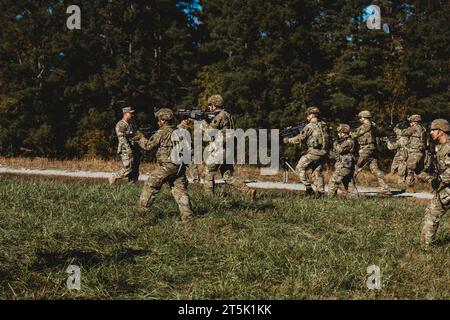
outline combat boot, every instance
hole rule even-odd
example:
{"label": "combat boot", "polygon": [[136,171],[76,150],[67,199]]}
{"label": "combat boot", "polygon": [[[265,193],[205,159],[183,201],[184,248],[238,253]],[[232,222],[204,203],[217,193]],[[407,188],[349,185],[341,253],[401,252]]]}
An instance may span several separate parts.
{"label": "combat boot", "polygon": [[117,180],[118,179],[114,176],[112,176],[108,178],[109,183],[110,185],[115,184],[115,183]]}
{"label": "combat boot", "polygon": [[254,189],[250,189],[249,187],[249,189],[245,191],[246,195],[252,200],[255,200],[256,194],[256,190]]}
{"label": "combat boot", "polygon": [[314,188],[308,187],[307,187],[305,192],[305,196],[314,196],[315,194],[314,190],[312,189]]}

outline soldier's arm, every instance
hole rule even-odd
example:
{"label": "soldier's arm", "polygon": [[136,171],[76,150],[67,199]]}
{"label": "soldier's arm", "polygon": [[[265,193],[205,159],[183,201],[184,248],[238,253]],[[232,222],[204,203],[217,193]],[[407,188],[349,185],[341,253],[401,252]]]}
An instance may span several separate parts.
{"label": "soldier's arm", "polygon": [[288,139],[288,143],[291,144],[302,144],[307,138],[311,133],[311,130],[309,126],[307,124],[298,135]]}
{"label": "soldier's arm", "polygon": [[447,153],[444,159],[444,163],[445,167],[444,172],[441,173],[440,176],[442,180],[443,183],[447,185],[450,185],[450,148],[448,148]]}
{"label": "soldier's arm", "polygon": [[160,143],[161,137],[160,131],[157,131],[156,133],[152,135],[149,139],[144,138],[146,137],[141,137],[138,143],[141,148],[145,150],[150,150],[154,149],[158,147]]}
{"label": "soldier's arm", "polygon": [[354,146],[354,142],[351,140],[347,139],[347,140],[340,144],[337,144],[335,148],[337,153],[340,154],[347,154],[352,151],[352,150]]}
{"label": "soldier's arm", "polygon": [[415,128],[413,127],[409,127],[401,131],[401,135],[407,137],[408,137],[412,136],[415,132]]}
{"label": "soldier's arm", "polygon": [[350,135],[352,139],[356,139],[368,132],[370,131],[370,125],[366,124],[364,124],[360,126],[350,134]]}
{"label": "soldier's arm", "polygon": [[125,124],[121,122],[119,122],[116,126],[115,131],[116,129],[116,134],[118,138],[119,144],[122,144],[120,145],[124,146],[125,150],[130,153],[131,152],[131,148],[129,143],[125,135],[126,130],[127,128]]}

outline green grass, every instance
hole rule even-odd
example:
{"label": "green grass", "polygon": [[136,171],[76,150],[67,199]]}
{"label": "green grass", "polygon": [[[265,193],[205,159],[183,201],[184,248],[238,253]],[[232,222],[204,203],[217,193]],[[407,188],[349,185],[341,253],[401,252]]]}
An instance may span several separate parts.
{"label": "green grass", "polygon": [[[260,192],[256,203],[251,203],[239,193],[227,188],[221,189],[222,195],[215,198],[205,196],[199,187],[193,186],[190,192],[197,219],[187,225],[178,222],[178,210],[166,186],[161,192],[150,215],[142,215],[136,208],[141,186],[95,184],[91,183],[20,179],[2,177],[0,183],[0,299],[19,299],[238,299],[450,299],[450,226],[448,216],[444,218],[438,234],[439,242],[432,251],[422,251],[418,239],[426,203],[408,199],[378,198],[312,200],[293,192]],[[82,272],[82,287],[80,291],[67,290],[65,269],[71,264],[80,265]],[[366,288],[366,268],[375,263],[381,268],[383,289],[374,291]]]}

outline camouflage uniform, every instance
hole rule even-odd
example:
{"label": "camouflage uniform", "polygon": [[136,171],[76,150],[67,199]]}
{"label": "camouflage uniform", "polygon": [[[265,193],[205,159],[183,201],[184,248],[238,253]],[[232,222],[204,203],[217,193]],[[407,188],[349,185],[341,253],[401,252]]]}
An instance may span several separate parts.
{"label": "camouflage uniform", "polygon": [[117,154],[121,154],[120,155],[122,161],[123,167],[119,172],[114,175],[114,178],[117,179],[128,178],[128,182],[137,182],[139,175],[140,156],[141,156],[140,150],[138,144],[131,140],[131,134],[135,133],[136,130],[133,125],[128,123],[122,119],[117,123],[115,128],[116,134],[118,138],[118,142]]}
{"label": "camouflage uniform", "polygon": [[396,128],[394,130],[398,139],[394,142],[393,142],[386,138],[387,148],[390,150],[397,150],[392,162],[391,167],[391,173],[397,175],[397,181],[400,186],[406,186],[407,169],[406,162],[407,164],[408,154],[407,146],[409,142],[409,138],[401,135],[401,130]]}
{"label": "camouflage uniform", "polygon": [[[307,170],[311,170],[314,177],[314,183],[320,195],[324,193],[324,186],[323,167],[327,157],[329,141],[328,127],[325,122],[317,120],[307,124],[297,136],[287,139],[287,143],[305,145],[308,147],[306,154],[302,155],[295,169],[301,183],[305,185],[307,193],[312,193],[312,183],[307,174]],[[314,113],[318,114],[319,112],[317,108],[313,107],[308,109],[307,114]]]}
{"label": "camouflage uniform", "polygon": [[[377,153],[377,144],[376,140],[377,132],[377,128],[375,123],[371,121],[367,123],[364,123],[351,133],[351,137],[357,141],[359,145],[359,157],[356,166],[355,170],[358,172],[363,166],[368,165],[370,170],[377,178],[379,184],[384,191],[389,191],[389,187],[384,179],[384,175],[379,168],[378,164]],[[371,117],[370,112],[367,112],[367,117],[370,118]],[[364,114],[362,111],[359,115]]]}
{"label": "camouflage uniform", "polygon": [[[333,142],[333,149],[332,153],[336,160],[333,174],[329,181],[328,188],[329,195],[332,196],[336,195],[338,187],[342,184],[346,192],[348,192],[348,188],[351,181],[353,177],[355,164],[355,160],[353,155],[355,144],[352,138],[346,137]],[[349,132],[351,128],[347,126],[345,127],[341,125],[338,129],[338,132]]]}
{"label": "camouflage uniform", "polygon": [[[182,221],[187,221],[193,217],[190,201],[187,191],[187,182],[185,174],[185,166],[172,163],[171,156],[173,145],[171,139],[172,133],[175,129],[175,126],[167,124],[161,127],[157,132],[148,139],[142,136],[139,138],[139,145],[146,150],[157,149],[156,157],[158,166],[149,174],[149,178],[145,183],[140,198],[139,204],[141,209],[146,209],[150,208],[163,184],[166,183],[169,185],[172,194],[179,207]],[[173,112],[169,109],[160,109],[156,115],[165,120],[173,119]],[[167,115],[171,115],[171,117],[163,118]]]}
{"label": "camouflage uniform", "polygon": [[[425,245],[429,245],[434,242],[439,225],[441,219],[450,207],[450,137],[447,137],[446,142],[436,145],[436,155],[438,174],[438,178],[436,178],[424,172],[418,176],[423,180],[429,181],[436,179],[440,179],[440,183],[437,187],[436,193],[426,210],[424,222],[421,234],[421,238]],[[432,122],[431,129],[435,125],[440,127],[448,134],[450,134],[450,125],[447,120],[439,119]]]}
{"label": "camouflage uniform", "polygon": [[[192,160],[188,167],[188,169],[190,176],[194,182],[200,182],[199,165],[194,163],[194,160]],[[179,129],[184,129],[190,132],[191,137],[191,141],[195,140],[194,139],[193,131],[191,127],[183,124],[184,123],[180,123],[177,127]]]}
{"label": "camouflage uniform", "polygon": [[[416,175],[420,173],[423,168],[423,163],[426,146],[426,129],[418,122],[421,120],[420,116],[416,115],[418,121],[416,125],[415,125],[403,130],[401,134],[402,137],[406,137],[409,141],[406,147],[407,148],[408,156],[406,165],[407,169],[406,183],[410,188],[415,184],[416,180]],[[414,119],[412,115],[409,119],[410,121]]]}
{"label": "camouflage uniform", "polygon": [[[220,171],[225,183],[234,187],[243,192],[252,198],[255,196],[255,191],[247,186],[241,179],[233,176],[234,170],[233,164],[228,164],[224,163],[220,164],[212,163],[211,164],[205,163],[204,183],[205,191],[210,194],[214,193],[215,186],[214,177],[216,172]],[[224,140],[226,139],[226,129],[234,129],[234,123],[233,119],[229,113],[222,109],[212,120],[209,125],[206,121],[202,121],[202,128],[204,132],[211,129],[221,130]],[[208,103],[213,104],[219,107],[222,107],[223,101],[222,97],[218,95],[213,95],[208,99]],[[214,143],[215,142],[211,142],[210,145]],[[225,143],[223,146],[225,148]],[[225,149],[224,150],[225,155]]]}

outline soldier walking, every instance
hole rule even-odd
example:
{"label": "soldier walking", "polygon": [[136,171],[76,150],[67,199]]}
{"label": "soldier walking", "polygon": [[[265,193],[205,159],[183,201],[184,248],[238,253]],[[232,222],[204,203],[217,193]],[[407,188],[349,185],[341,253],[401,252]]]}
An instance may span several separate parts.
{"label": "soldier walking", "polygon": [[[188,171],[193,182],[194,183],[200,183],[199,164],[196,164],[193,159],[189,165],[188,167]],[[195,140],[194,139],[194,131],[192,128],[192,119],[188,118],[184,118],[186,119],[182,119],[180,123],[177,127],[179,129],[183,129],[188,130],[191,136],[191,141]]]}
{"label": "soldier walking", "polygon": [[406,163],[406,167],[407,171],[406,178],[407,191],[411,191],[414,192],[414,186],[416,182],[416,176],[421,172],[423,168],[423,164],[427,141],[426,134],[426,129],[421,125],[422,119],[420,115],[413,115],[408,118],[408,120],[410,123],[410,127],[405,129],[401,132],[401,136],[408,138],[408,143],[406,147],[408,155]]}
{"label": "soldier walking", "polygon": [[378,155],[376,138],[378,135],[377,125],[372,120],[372,115],[370,111],[365,110],[360,112],[358,116],[360,119],[361,125],[356,130],[351,133],[351,137],[359,143],[359,157],[355,169],[356,176],[365,166],[368,166],[370,170],[377,178],[383,194],[391,194],[389,187],[384,178],[384,175],[379,168],[378,163]]}
{"label": "soldier walking", "polygon": [[329,196],[336,196],[338,187],[342,184],[346,195],[348,194],[348,188],[351,181],[352,181],[355,167],[355,163],[354,154],[355,144],[353,140],[349,135],[351,130],[349,125],[345,124],[340,124],[337,129],[338,133],[338,139],[333,144],[332,154],[336,160],[333,173],[328,185],[328,190]]}
{"label": "soldier walking", "polygon": [[141,210],[148,210],[153,203],[163,184],[167,183],[171,190],[173,196],[178,205],[183,223],[193,218],[189,196],[187,190],[187,182],[185,174],[185,166],[182,164],[178,165],[173,162],[172,155],[173,144],[172,139],[172,133],[176,128],[172,123],[174,120],[174,115],[172,110],[165,108],[161,108],[155,115],[158,121],[159,130],[148,139],[147,139],[139,132],[136,137],[142,149],[147,150],[157,149],[156,155],[157,161],[157,167],[149,174],[149,178],[145,183],[139,201],[139,206]]}
{"label": "soldier walking", "polygon": [[[256,190],[249,188],[243,181],[243,180],[234,176],[234,168],[233,164],[221,163],[206,163],[204,178],[204,184],[205,192],[209,194],[214,194],[215,184],[214,177],[216,172],[219,170],[226,184],[230,185],[243,192],[252,199],[254,199],[256,194]],[[217,115],[208,124],[204,119],[202,122],[202,130],[208,132],[208,130],[213,129],[221,131],[223,137],[226,137],[226,129],[234,129],[234,122],[232,116],[228,112],[223,109],[224,100],[219,94],[209,96],[208,103],[209,110],[213,112],[217,112]],[[210,147],[217,143],[216,141],[211,141]],[[225,143],[217,148],[225,148]]]}
{"label": "soldier walking", "polygon": [[435,240],[439,225],[441,219],[450,207],[450,125],[448,121],[444,119],[437,119],[432,122],[430,135],[436,144],[435,153],[436,151],[435,175],[431,175],[423,171],[418,177],[419,179],[431,182],[435,195],[426,210],[421,235],[421,240],[426,247],[429,247]]}
{"label": "soldier walking", "polygon": [[[306,189],[306,195],[314,195],[318,197],[322,196],[324,193],[324,184],[323,169],[329,148],[329,137],[328,128],[325,122],[319,121],[318,117],[320,113],[319,109],[316,107],[309,107],[306,112],[308,122],[309,122],[297,136],[290,138],[284,138],[282,142],[289,144],[298,144],[308,147],[307,152],[300,159],[295,169],[301,183],[305,185]],[[317,190],[316,194],[312,187],[312,183],[307,174],[307,170],[311,170],[314,177],[314,184]]]}
{"label": "soldier walking", "polygon": [[129,183],[135,183],[138,181],[139,175],[140,155],[141,157],[140,149],[137,143],[132,140],[136,130],[134,126],[131,122],[135,111],[130,107],[126,107],[122,109],[123,114],[123,118],[116,124],[115,131],[118,138],[118,143],[117,154],[120,155],[123,167],[120,171],[109,178],[109,183],[114,184],[119,179],[127,178]]}
{"label": "soldier walking", "polygon": [[402,136],[402,130],[397,126],[393,129],[396,137],[395,141],[393,141],[389,138],[384,138],[388,149],[391,150],[396,150],[396,153],[393,159],[391,166],[391,173],[397,175],[397,182],[401,187],[406,189],[407,165],[408,156],[408,152],[407,147],[409,142],[409,138],[405,136]]}

